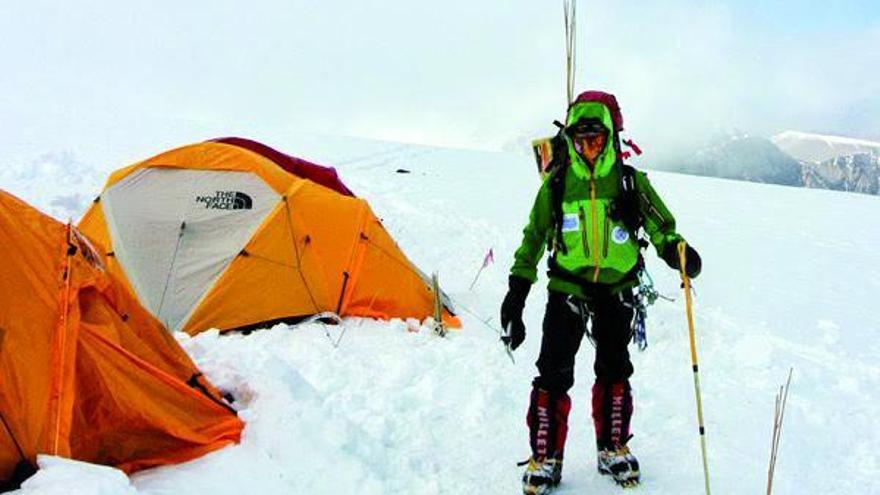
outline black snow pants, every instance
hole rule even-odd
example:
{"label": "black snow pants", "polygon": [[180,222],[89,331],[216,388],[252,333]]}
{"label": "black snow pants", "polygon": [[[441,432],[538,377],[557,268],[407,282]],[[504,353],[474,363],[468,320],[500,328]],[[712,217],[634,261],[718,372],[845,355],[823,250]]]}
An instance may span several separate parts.
{"label": "black snow pants", "polygon": [[596,348],[594,367],[597,383],[613,383],[626,381],[633,373],[628,347],[632,334],[633,308],[633,295],[631,290],[625,290],[617,294],[602,291],[594,294],[585,301],[559,292],[550,291],[543,324],[543,335],[539,357],[536,363],[539,373],[534,379],[533,386],[555,394],[564,394],[574,385],[574,373],[575,357],[588,327]]}

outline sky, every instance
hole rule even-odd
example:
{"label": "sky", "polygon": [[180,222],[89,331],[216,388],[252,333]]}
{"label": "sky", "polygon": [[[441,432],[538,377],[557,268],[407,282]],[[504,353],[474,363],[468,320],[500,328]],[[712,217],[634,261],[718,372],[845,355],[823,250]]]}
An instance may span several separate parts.
{"label": "sky", "polygon": [[[128,141],[133,150],[160,149],[222,134],[242,134],[258,139],[293,133],[345,135],[461,148],[527,150],[529,139],[553,132],[552,120],[563,118],[566,104],[562,2],[514,0],[415,2],[408,0],[315,2],[305,0],[234,2],[229,0],[124,2],[85,0],[74,2],[0,2],[0,60],[0,157],[18,150],[76,150],[85,145],[113,147]],[[766,136],[788,129],[880,139],[880,4],[853,0],[810,6],[790,0],[776,2],[578,1],[578,88],[614,91],[622,104],[630,136],[651,148],[668,151],[714,133],[735,131]]]}

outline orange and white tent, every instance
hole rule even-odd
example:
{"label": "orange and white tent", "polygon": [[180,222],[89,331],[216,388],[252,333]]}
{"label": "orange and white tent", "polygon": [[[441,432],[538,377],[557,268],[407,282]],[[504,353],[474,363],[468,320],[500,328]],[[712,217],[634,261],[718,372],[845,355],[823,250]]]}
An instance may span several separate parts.
{"label": "orange and white tent", "polygon": [[[331,311],[342,316],[425,318],[433,314],[433,294],[429,284],[402,252],[364,200],[337,191],[290,173],[269,157],[238,145],[219,142],[204,142],[175,149],[113,172],[100,196],[80,221],[80,228],[104,247],[111,271],[125,279],[144,306],[170,329],[193,334],[213,328],[224,330],[250,328]],[[455,326],[455,318],[447,311],[443,317]]]}
{"label": "orange and white tent", "polygon": [[154,466],[185,461],[239,440],[243,425],[168,332],[132,296],[128,290],[106,270],[106,260],[76,228],[58,222],[0,190],[0,255],[3,261],[0,271],[0,487],[32,469],[37,454],[50,454],[119,467],[128,472]]}

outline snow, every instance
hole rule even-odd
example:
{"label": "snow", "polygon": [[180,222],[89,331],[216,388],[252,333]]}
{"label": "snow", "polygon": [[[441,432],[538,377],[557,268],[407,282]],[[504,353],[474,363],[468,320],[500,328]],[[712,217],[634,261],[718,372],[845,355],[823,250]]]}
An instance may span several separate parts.
{"label": "snow", "polygon": [[797,131],[785,131],[775,135],[771,139],[780,149],[796,159],[807,162],[820,163],[833,158],[860,153],[880,153],[880,142],[844,137],[808,133]]}
{"label": "snow", "polygon": [[[280,326],[246,335],[178,335],[180,342],[214,383],[233,394],[246,427],[241,444],[184,464],[135,473],[128,482],[119,471],[46,457],[20,493],[146,494],[329,493],[389,494],[519,493],[520,461],[527,457],[526,402],[540,343],[540,326],[546,295],[543,277],[532,290],[525,313],[528,336],[513,365],[497,342],[497,310],[506,289],[507,272],[538,184],[531,158],[516,154],[466,151],[324,136],[289,135],[268,142],[303,158],[336,166],[345,182],[360,196],[366,197],[406,253],[425,271],[439,271],[441,284],[458,304],[465,327],[441,339],[419,322],[348,319],[341,325]],[[705,272],[696,281],[695,313],[712,484],[715,493],[764,492],[775,394],[791,367],[795,368],[774,484],[775,494],[832,493],[880,493],[877,418],[880,413],[880,378],[877,300],[880,281],[880,198],[653,172],[652,181],[678,219],[679,229],[702,254]],[[633,349],[635,407],[632,447],[643,465],[642,494],[702,493],[702,473],[685,315],[677,274],[665,268],[650,249],[648,262],[658,289],[676,302],[658,301],[648,316],[649,349],[642,354]],[[594,442],[589,409],[592,349],[585,344],[579,355],[563,483],[556,494],[607,493],[618,490],[595,471]],[[0,173],[0,186],[50,211],[58,198],[94,196],[109,167],[123,166],[98,153],[76,156],[76,163],[112,163],[68,175],[64,168],[25,174],[15,166]],[[490,246],[497,262],[484,271],[472,292],[468,289]],[[71,201],[54,207],[75,218],[88,202]]]}
{"label": "snow", "polygon": [[812,139],[824,141],[830,145],[838,144],[847,145],[853,145],[873,147],[880,147],[880,143],[872,141],[861,139],[839,136],[826,135],[789,130],[781,132],[774,136],[775,139],[783,140],[788,139],[800,139],[805,140]]}
{"label": "snow", "polygon": [[135,495],[139,492],[132,487],[128,478],[123,472],[111,467],[97,465],[53,456],[39,455],[37,461],[39,469],[38,474],[25,481],[17,492],[23,495]]}

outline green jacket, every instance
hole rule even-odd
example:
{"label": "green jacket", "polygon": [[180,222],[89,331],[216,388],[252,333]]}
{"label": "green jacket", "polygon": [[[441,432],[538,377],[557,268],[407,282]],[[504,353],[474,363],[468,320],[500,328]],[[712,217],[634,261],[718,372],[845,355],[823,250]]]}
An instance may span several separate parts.
{"label": "green jacket", "polygon": [[[568,146],[571,165],[565,169],[565,191],[562,202],[563,218],[561,240],[563,247],[554,242],[557,231],[553,221],[549,174],[540,187],[523,234],[522,244],[516,252],[511,274],[534,282],[537,278],[537,265],[543,256],[545,248],[551,251],[549,289],[585,298],[585,287],[596,284],[614,292],[637,285],[636,269],[639,258],[639,246],[636,233],[628,231],[622,220],[613,218],[610,213],[613,202],[621,193],[622,181],[612,138],[608,138],[605,150],[597,158],[592,170],[568,140]],[[675,220],[650,183],[645,173],[637,171],[635,178],[639,209],[645,232],[660,256],[670,243],[676,244],[683,239],[675,230]],[[610,111],[600,103],[587,102],[574,105],[569,112],[567,124],[571,125],[583,118],[598,118],[613,133]]]}

